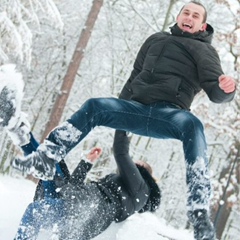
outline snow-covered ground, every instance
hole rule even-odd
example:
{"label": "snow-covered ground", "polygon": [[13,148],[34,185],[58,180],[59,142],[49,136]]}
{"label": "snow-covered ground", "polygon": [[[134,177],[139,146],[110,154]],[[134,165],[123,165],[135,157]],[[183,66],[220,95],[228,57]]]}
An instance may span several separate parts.
{"label": "snow-covered ground", "polygon": [[[32,200],[36,185],[32,182],[26,179],[0,175],[0,240],[13,240],[22,215],[26,207]],[[158,219],[154,214],[148,213],[142,214],[135,214],[122,223],[114,223],[103,233],[95,238],[93,240],[136,240],[134,239],[143,240],[164,240],[168,239],[158,234],[166,235],[178,240],[193,240],[193,234],[188,232],[185,230],[177,230],[170,226],[166,225],[162,219]],[[52,239],[46,232],[42,232],[37,240],[48,240]]]}

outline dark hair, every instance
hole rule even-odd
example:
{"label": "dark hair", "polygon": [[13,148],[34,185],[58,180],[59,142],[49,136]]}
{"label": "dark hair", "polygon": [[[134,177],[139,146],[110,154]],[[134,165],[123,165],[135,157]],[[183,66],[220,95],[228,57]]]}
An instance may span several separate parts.
{"label": "dark hair", "polygon": [[147,169],[142,166],[137,165],[137,167],[141,175],[148,186],[150,190],[150,194],[148,199],[145,205],[139,212],[140,213],[142,213],[146,211],[154,212],[159,207],[161,200],[161,191],[155,180],[148,171]]}
{"label": "dark hair", "polygon": [[134,163],[138,166],[141,166],[147,170],[150,174],[151,176],[153,172],[151,165],[150,167],[150,163],[149,165],[148,163],[141,160],[138,160],[143,163],[143,165],[137,162]]}
{"label": "dark hair", "polygon": [[197,1],[191,1],[187,3],[181,8],[181,9],[178,15],[180,14],[183,9],[187,4],[192,3],[200,6],[203,7],[203,8],[205,12],[203,18],[203,23],[206,23],[207,19],[207,11],[204,5],[201,3]]}

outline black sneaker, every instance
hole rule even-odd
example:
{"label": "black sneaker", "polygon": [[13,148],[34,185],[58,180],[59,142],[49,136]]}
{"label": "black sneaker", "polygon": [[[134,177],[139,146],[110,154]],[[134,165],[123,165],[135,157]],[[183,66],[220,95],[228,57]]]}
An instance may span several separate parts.
{"label": "black sneaker", "polygon": [[188,214],[189,218],[193,225],[194,231],[194,239],[197,240],[215,240],[215,230],[212,223],[206,210],[202,209],[203,210],[196,210],[193,212],[189,212]]}
{"label": "black sneaker", "polygon": [[[22,79],[22,76],[20,72],[17,72],[16,67],[14,64],[7,64],[0,66],[0,126],[1,128],[9,126],[10,120],[14,118],[18,119],[19,116],[18,116],[21,110],[21,103],[23,96],[24,83]],[[12,124],[10,127],[12,128],[13,126]]]}
{"label": "black sneaker", "polygon": [[0,126],[3,127],[7,126],[10,120],[15,113],[16,109],[15,105],[14,104],[15,97],[15,93],[14,91],[9,89],[5,86],[0,93]]}
{"label": "black sneaker", "polygon": [[12,164],[13,168],[15,168],[23,172],[23,174],[27,174],[32,175],[36,178],[38,178],[44,180],[53,180],[55,174],[56,166],[55,167],[56,161],[48,157],[44,152],[38,150],[35,152],[33,152],[27,156],[22,159],[21,158],[17,159],[14,159]]}

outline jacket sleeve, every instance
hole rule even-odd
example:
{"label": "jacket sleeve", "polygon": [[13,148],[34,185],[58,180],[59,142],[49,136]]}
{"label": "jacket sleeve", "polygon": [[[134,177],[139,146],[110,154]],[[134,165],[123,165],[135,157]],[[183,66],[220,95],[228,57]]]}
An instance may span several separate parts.
{"label": "jacket sleeve", "polygon": [[87,174],[90,170],[92,168],[92,164],[89,162],[87,162],[83,160],[81,160],[81,161],[75,169],[71,175],[69,182],[73,185],[82,185],[85,179]]}
{"label": "jacket sleeve", "polygon": [[135,207],[135,209],[139,210],[146,202],[148,198],[149,191],[150,191],[146,183],[138,169],[136,165],[132,160],[129,154],[129,140],[126,134],[126,132],[118,130],[116,130],[115,133],[113,148],[114,155],[118,168],[119,174],[125,187],[129,193],[129,197],[134,201],[136,200],[136,198],[140,199],[139,203],[135,202],[134,203]]}
{"label": "jacket sleeve", "polygon": [[130,100],[132,95],[131,83],[136,76],[142,71],[144,60],[149,47],[152,41],[156,38],[157,34],[153,34],[147,39],[141,47],[138,53],[133,66],[133,69],[129,78],[122,89],[121,94],[120,92],[119,98],[127,100]]}
{"label": "jacket sleeve", "polygon": [[223,74],[219,57],[215,49],[210,45],[209,45],[207,51],[201,51],[204,52],[200,57],[200,60],[198,64],[198,73],[200,81],[200,84],[203,89],[207,94],[209,98],[212,102],[218,103],[222,103],[231,101],[234,97],[235,93],[235,91],[231,93],[226,93],[221,89],[220,89],[218,80],[219,76]]}
{"label": "jacket sleeve", "polygon": [[115,132],[113,148],[113,151],[116,162],[120,161],[120,158],[125,158],[129,159],[130,158],[129,153],[129,139],[126,132],[121,130],[116,130]]}

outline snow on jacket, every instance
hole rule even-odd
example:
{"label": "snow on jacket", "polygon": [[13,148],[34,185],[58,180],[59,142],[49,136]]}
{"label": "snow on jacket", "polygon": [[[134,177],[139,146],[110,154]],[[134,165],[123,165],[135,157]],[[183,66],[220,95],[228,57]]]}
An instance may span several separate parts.
{"label": "snow on jacket", "polygon": [[120,95],[120,98],[135,100],[144,104],[148,104],[160,101],[167,101],[176,104],[185,109],[190,109],[190,107],[195,95],[203,89],[207,94],[210,100],[216,103],[228,102],[233,99],[235,92],[227,94],[219,88],[218,77],[223,74],[218,54],[211,44],[214,30],[208,23],[206,31],[201,31],[193,34],[183,31],[175,24],[171,29],[171,33],[163,32],[156,33],[150,36],[141,47],[134,64],[134,68]]}
{"label": "snow on jacket", "polygon": [[111,201],[116,203],[117,207],[117,212],[115,220],[116,222],[120,222],[124,220],[136,212],[142,213],[146,211],[154,212],[159,206],[161,197],[160,190],[156,183],[146,169],[142,167],[137,166],[144,180],[144,182],[138,190],[137,194],[133,195],[129,192],[128,187],[124,183],[122,178],[117,174],[112,174],[108,175],[100,181],[99,186],[106,195]]}
{"label": "snow on jacket", "polygon": [[89,192],[96,191],[96,196],[100,192],[104,199],[111,204],[116,211],[115,220],[117,222],[121,222],[136,212],[154,211],[160,206],[161,193],[159,188],[155,181],[145,168],[137,166],[133,163],[128,153],[129,143],[129,139],[126,137],[125,132],[119,131],[115,131],[118,133],[115,141],[114,142],[114,154],[118,167],[118,173],[109,174],[97,182],[84,183],[88,171],[92,168],[92,164],[83,160],[79,164],[72,174],[68,183],[63,186],[60,192],[63,199],[68,200],[77,205],[81,200],[81,188],[83,188]]}

